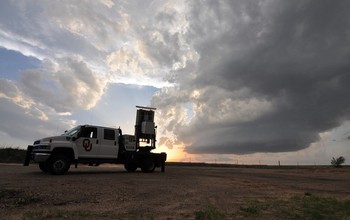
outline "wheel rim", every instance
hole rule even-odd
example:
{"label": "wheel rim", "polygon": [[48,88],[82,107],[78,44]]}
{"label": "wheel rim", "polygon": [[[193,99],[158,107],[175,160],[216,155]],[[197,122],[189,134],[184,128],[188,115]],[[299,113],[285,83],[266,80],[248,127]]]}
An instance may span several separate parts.
{"label": "wheel rim", "polygon": [[62,160],[58,160],[54,162],[56,163],[53,164],[53,168],[56,170],[63,170],[65,166],[65,162]]}

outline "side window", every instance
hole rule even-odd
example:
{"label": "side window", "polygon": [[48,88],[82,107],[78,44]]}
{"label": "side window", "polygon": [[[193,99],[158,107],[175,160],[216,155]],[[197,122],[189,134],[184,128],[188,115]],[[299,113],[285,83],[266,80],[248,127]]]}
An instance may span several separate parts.
{"label": "side window", "polygon": [[83,132],[82,137],[93,138],[97,138],[97,128],[93,127],[86,127]]}
{"label": "side window", "polygon": [[115,140],[115,130],[109,129],[104,129],[104,139],[109,140]]}

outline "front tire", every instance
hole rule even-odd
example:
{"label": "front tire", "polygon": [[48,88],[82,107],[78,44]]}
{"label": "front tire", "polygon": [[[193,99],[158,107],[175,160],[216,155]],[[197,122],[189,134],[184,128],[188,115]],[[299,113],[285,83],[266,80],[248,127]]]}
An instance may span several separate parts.
{"label": "front tire", "polygon": [[67,173],[70,167],[70,159],[67,157],[63,155],[54,155],[50,160],[48,165],[50,173],[56,175],[62,175]]}
{"label": "front tire", "polygon": [[40,162],[39,164],[39,168],[45,173],[49,172],[49,167],[47,162]]}

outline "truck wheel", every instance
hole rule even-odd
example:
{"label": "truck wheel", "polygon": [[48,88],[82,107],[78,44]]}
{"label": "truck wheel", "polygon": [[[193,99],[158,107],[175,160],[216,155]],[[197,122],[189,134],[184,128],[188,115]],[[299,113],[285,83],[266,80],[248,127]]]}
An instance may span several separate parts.
{"label": "truck wheel", "polygon": [[125,162],[124,167],[128,172],[132,172],[136,171],[137,167],[137,164],[133,163],[126,163]]}
{"label": "truck wheel", "polygon": [[49,162],[49,165],[48,165],[50,173],[56,175],[61,175],[67,173],[70,167],[70,159],[67,157],[63,155],[56,155],[52,157]]}
{"label": "truck wheel", "polygon": [[49,172],[49,167],[47,162],[40,162],[39,164],[39,168],[45,173]]}
{"label": "truck wheel", "polygon": [[156,166],[155,162],[153,158],[147,158],[143,159],[141,166],[142,173],[143,172],[152,172],[154,171]]}

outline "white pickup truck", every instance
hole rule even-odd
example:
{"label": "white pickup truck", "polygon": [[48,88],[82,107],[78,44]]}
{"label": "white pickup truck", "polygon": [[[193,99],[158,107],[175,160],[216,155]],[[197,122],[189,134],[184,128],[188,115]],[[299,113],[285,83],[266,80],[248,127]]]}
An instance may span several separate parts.
{"label": "white pickup truck", "polygon": [[[72,163],[76,168],[79,163],[97,166],[103,163],[109,163],[124,164],[126,171],[135,171],[138,167],[144,172],[153,172],[156,167],[160,167],[163,173],[165,169],[166,153],[154,153],[150,152],[155,148],[156,127],[153,122],[154,114],[154,108],[138,107],[135,129],[135,135],[123,135],[121,128],[112,128],[90,125],[79,125],[65,132],[62,135],[44,138],[36,141],[27,147],[27,155],[23,166],[28,166],[31,160],[39,164],[40,169],[44,172],[58,175],[67,173]],[[151,143],[151,146],[140,146],[141,142]]]}

